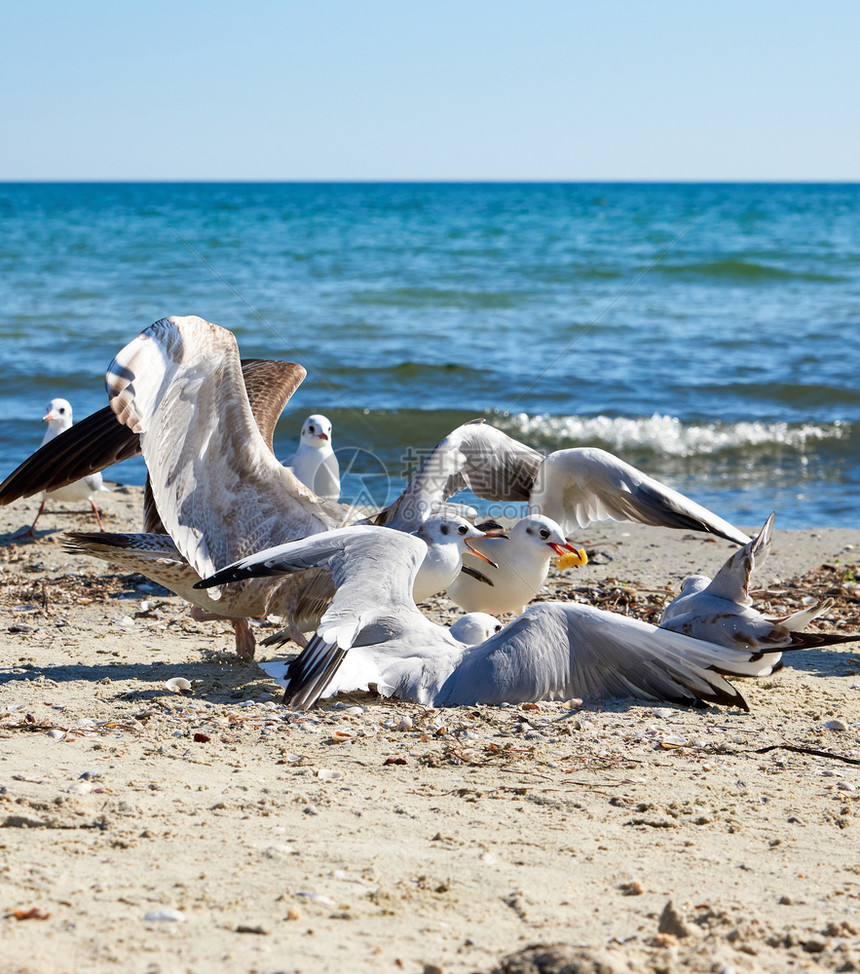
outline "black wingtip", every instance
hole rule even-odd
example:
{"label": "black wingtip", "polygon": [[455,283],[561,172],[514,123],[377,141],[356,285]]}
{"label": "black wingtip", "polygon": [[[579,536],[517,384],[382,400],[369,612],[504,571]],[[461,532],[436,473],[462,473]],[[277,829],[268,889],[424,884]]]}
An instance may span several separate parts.
{"label": "black wingtip", "polygon": [[335,644],[329,644],[323,641],[321,637],[315,635],[304,650],[288,665],[285,676],[287,684],[282,702],[289,710],[308,710],[317,702],[340,666],[348,651]]}

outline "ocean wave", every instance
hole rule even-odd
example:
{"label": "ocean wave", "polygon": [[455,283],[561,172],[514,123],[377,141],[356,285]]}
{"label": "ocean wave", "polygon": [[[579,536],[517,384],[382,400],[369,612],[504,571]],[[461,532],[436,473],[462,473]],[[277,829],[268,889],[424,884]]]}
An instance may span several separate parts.
{"label": "ocean wave", "polygon": [[439,288],[417,288],[406,288],[371,289],[353,292],[352,299],[355,304],[401,307],[444,307],[484,309],[495,310],[513,308],[529,299],[530,295],[526,292],[514,291],[470,291]]}
{"label": "ocean wave", "polygon": [[770,280],[777,281],[797,280],[820,283],[834,283],[847,280],[843,277],[816,271],[798,271],[736,258],[725,258],[716,260],[679,264],[664,263],[656,265],[653,271],[664,275],[699,277],[753,284],[765,283]]}
{"label": "ocean wave", "polygon": [[694,457],[769,445],[800,452],[821,441],[849,439],[852,431],[851,424],[839,421],[828,423],[745,422],[729,423],[684,423],[679,418],[656,413],[648,417],[630,417],[529,415],[524,413],[491,420],[513,435],[552,449],[578,445],[596,445],[615,452],[627,449],[640,449],[681,457]]}

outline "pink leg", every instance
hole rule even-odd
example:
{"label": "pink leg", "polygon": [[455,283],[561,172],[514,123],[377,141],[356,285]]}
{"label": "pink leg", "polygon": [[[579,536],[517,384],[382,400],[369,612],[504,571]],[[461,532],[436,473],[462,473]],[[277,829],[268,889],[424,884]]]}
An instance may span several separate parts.
{"label": "pink leg", "polygon": [[46,504],[46,498],[44,498],[41,504],[38,512],[33,522],[28,531],[23,534],[22,537],[35,537],[35,525],[45,508]]}
{"label": "pink leg", "polygon": [[305,636],[298,628],[294,621],[291,618],[288,629],[291,638],[299,647],[303,649],[307,647],[310,641]]}
{"label": "pink leg", "polygon": [[248,619],[243,619],[239,620],[230,620],[233,626],[235,634],[236,653],[239,658],[245,660],[253,660],[255,653],[255,640],[252,628]]}
{"label": "pink leg", "polygon": [[238,657],[242,659],[253,659],[255,654],[255,639],[249,619],[229,619],[224,616],[210,612],[198,606],[192,606],[189,613],[190,617],[196,621],[228,621],[234,627],[236,652]]}
{"label": "pink leg", "polygon": [[91,505],[97,521],[100,531],[104,532],[104,528],[102,524],[98,510],[94,502],[90,499],[89,501]]}

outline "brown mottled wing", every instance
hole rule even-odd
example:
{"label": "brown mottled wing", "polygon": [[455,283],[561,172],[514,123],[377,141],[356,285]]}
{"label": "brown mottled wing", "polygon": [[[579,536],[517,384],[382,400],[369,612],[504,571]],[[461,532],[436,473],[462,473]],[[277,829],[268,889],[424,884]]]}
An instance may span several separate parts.
{"label": "brown mottled wing", "polygon": [[235,336],[197,316],[162,318],[120,351],[105,374],[114,415],[140,436],[159,516],[179,551],[202,577],[251,553],[341,525],[349,510],[319,499],[275,459],[254,418],[245,389]]}
{"label": "brown mottled wing", "polygon": [[307,374],[302,366],[292,362],[254,359],[242,359],[242,373],[248,398],[254,418],[269,449],[274,453],[273,438],[276,424],[287,403]]}
{"label": "brown mottled wing", "polygon": [[[73,427],[44,445],[12,472],[0,486],[0,507],[20,498],[63,486],[117,463],[141,455],[139,436],[117,420],[109,405],[76,423]],[[307,371],[298,364],[286,361],[250,359],[242,361],[242,373],[254,417],[268,447],[273,453],[273,436],[275,425],[286,404],[305,376]],[[150,520],[149,504],[151,492],[145,500],[145,530],[163,534],[160,522]]]}
{"label": "brown mottled wing", "polygon": [[158,513],[152,489],[151,479],[147,476],[144,487],[144,501],[143,506],[144,512],[143,527],[143,531],[148,534],[167,535],[167,532]]}

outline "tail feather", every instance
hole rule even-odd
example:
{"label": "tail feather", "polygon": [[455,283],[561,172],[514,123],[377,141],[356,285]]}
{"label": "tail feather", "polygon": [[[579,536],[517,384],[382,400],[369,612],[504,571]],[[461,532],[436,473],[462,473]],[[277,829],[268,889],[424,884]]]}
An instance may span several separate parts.
{"label": "tail feather", "polygon": [[782,617],[776,620],[777,623],[784,626],[792,632],[802,630],[813,621],[833,606],[833,599],[825,599],[820,602],[785,617]]}

